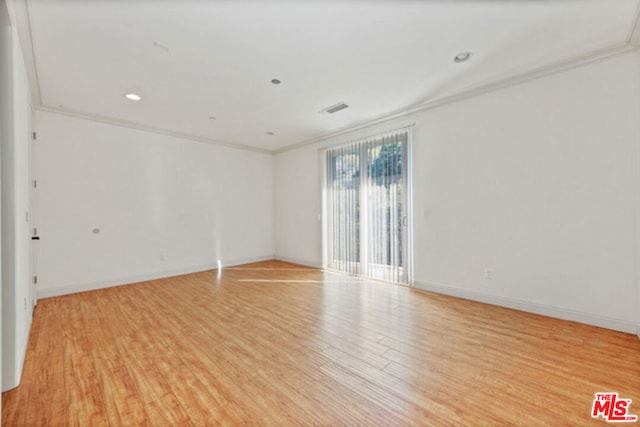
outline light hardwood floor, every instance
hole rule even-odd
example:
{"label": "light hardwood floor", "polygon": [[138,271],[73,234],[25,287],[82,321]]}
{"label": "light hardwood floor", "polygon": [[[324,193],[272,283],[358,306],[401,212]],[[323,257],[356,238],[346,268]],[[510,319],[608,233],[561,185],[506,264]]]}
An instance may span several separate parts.
{"label": "light hardwood floor", "polygon": [[37,305],[21,386],[3,395],[3,424],[22,426],[57,425],[281,425],[302,424],[331,425],[583,425],[603,422],[589,417],[595,392],[614,391],[633,400],[629,412],[640,415],[640,340],[635,336],[419,291],[396,285],[374,282],[274,261],[224,269],[219,279],[213,271],[42,300]]}

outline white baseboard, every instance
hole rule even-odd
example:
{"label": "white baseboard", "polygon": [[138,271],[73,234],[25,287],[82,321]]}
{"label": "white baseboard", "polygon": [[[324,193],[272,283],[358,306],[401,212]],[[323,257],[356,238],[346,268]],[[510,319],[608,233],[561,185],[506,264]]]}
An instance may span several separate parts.
{"label": "white baseboard", "polygon": [[[228,261],[224,261],[222,264],[223,268],[247,264],[259,262],[268,261],[276,259],[274,254],[267,255],[258,257],[247,258]],[[216,266],[215,268],[217,268],[217,264]]]}
{"label": "white baseboard", "polygon": [[322,267],[322,262],[320,261],[313,261],[298,259],[299,258],[285,257],[276,255],[275,258],[277,260],[283,261],[295,264],[311,267],[321,269]]}
{"label": "white baseboard", "polygon": [[30,337],[31,328],[32,324],[33,312],[31,314],[28,318],[27,324],[23,332],[24,336],[24,340],[21,349],[19,353],[19,358],[18,364],[19,362],[18,373],[17,377],[18,383],[15,385],[17,386],[20,384],[23,372],[24,362],[26,358],[26,354]]}
{"label": "white baseboard", "polygon": [[574,311],[561,308],[543,305],[522,300],[471,291],[439,284],[415,281],[414,286],[418,289],[494,305],[547,316],[560,319],[567,320],[633,334],[636,333],[640,339],[640,326],[632,322],[581,312]]}
{"label": "white baseboard", "polygon": [[[108,279],[81,284],[77,284],[63,287],[59,287],[44,289],[38,289],[36,298],[40,299],[82,292],[112,287],[159,279],[194,273],[217,269],[217,262],[198,266],[194,266],[142,275],[132,276],[122,278]],[[265,256],[225,261],[222,264],[223,268],[228,267],[256,262],[265,261],[274,259],[274,255],[267,255]]]}

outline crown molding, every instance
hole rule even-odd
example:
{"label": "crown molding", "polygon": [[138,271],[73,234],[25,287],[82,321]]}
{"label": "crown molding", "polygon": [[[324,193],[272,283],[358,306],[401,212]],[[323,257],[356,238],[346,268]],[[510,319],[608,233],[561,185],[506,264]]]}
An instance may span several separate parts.
{"label": "crown molding", "polygon": [[170,130],[123,120],[110,118],[105,116],[79,112],[61,108],[55,108],[44,106],[36,106],[34,110],[50,113],[81,119],[142,131],[149,132],[196,142],[206,143],[223,147],[265,154],[272,154],[272,150],[263,149],[247,145],[233,143],[194,135]]}
{"label": "crown molding", "polygon": [[628,43],[625,43],[561,61],[526,72],[475,87],[444,97],[394,112],[376,119],[362,122],[348,128],[274,150],[264,149],[252,146],[217,140],[123,120],[110,118],[105,116],[79,112],[66,109],[49,107],[37,104],[35,110],[42,111],[145,131],[157,133],[169,136],[231,148],[267,154],[278,154],[322,142],[340,136],[352,133],[376,125],[381,124],[420,112],[425,111],[475,97],[520,84],[590,64],[599,62],[635,51],[636,47]]}
{"label": "crown molding", "polygon": [[637,6],[635,17],[627,38],[627,43],[635,47],[636,49],[640,47],[640,1]]}
{"label": "crown molding", "polygon": [[640,49],[640,1],[627,38],[623,43],[582,55],[572,57],[519,74],[472,87],[445,97],[429,100],[374,119],[360,122],[347,128],[273,150],[213,139],[157,127],[144,125],[133,122],[59,108],[54,108],[43,105],[41,95],[40,80],[38,75],[29,12],[28,0],[6,0],[11,21],[17,28],[17,32],[21,46],[30,84],[35,111],[43,111],[151,132],[204,143],[267,154],[278,154],[321,142],[410,115],[467,99],[582,66],[604,60]]}
{"label": "crown molding", "polygon": [[446,97],[435,99],[404,109],[400,110],[373,120],[362,122],[351,127],[325,135],[275,150],[272,153],[277,154],[322,142],[326,140],[351,133],[372,126],[380,124],[416,113],[432,109],[482,95],[530,81],[545,77],[590,64],[599,62],[637,50],[634,46],[627,43],[617,45],[560,61],[552,64],[534,69],[527,72],[494,81],[487,84],[482,84]]}

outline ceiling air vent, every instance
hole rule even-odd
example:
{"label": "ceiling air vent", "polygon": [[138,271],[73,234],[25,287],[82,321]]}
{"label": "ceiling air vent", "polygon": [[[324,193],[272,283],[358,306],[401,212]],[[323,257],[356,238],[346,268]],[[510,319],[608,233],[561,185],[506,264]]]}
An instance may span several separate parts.
{"label": "ceiling air vent", "polygon": [[330,106],[320,111],[322,112],[326,112],[332,114],[333,114],[341,110],[348,108],[350,106],[341,101],[340,103]]}

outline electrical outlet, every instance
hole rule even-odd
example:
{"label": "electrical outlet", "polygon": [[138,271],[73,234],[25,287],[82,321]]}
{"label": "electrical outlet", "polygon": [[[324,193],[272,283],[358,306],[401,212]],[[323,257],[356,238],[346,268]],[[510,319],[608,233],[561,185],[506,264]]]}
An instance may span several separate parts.
{"label": "electrical outlet", "polygon": [[487,268],[485,268],[483,274],[484,279],[489,280],[490,280],[494,277],[494,273],[493,269]]}

